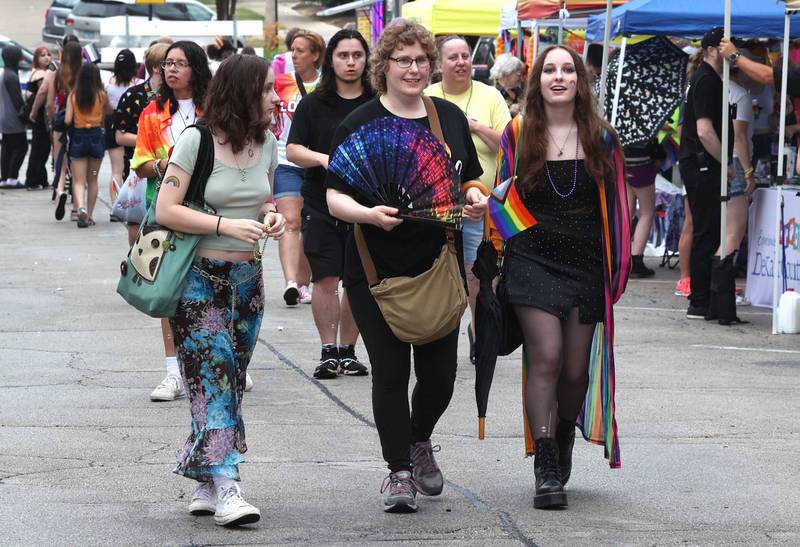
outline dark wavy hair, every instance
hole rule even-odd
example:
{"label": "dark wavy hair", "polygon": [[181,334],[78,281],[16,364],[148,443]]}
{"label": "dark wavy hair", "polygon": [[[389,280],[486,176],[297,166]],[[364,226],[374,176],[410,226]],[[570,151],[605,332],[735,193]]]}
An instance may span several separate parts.
{"label": "dark wavy hair", "polygon": [[113,73],[115,80],[117,86],[127,86],[131,83],[137,72],[138,68],[138,64],[132,51],[126,48],[120,51],[117,55],[114,62]]}
{"label": "dark wavy hair", "polygon": [[372,96],[374,93],[369,81],[369,72],[367,64],[370,52],[369,47],[365,39],[357,30],[347,29],[342,29],[332,36],[327,45],[324,58],[321,69],[321,77],[319,85],[314,91],[321,99],[327,103],[332,104],[338,98],[336,76],[333,67],[333,57],[335,49],[342,40],[351,39],[358,40],[364,50],[365,60],[365,66],[361,78],[364,93]]}
{"label": "dark wavy hair", "polygon": [[[203,49],[194,42],[182,40],[171,43],[164,56],[165,60],[173,49],[181,49],[187,58],[191,71],[192,99],[196,105],[204,104],[206,92],[212,77],[208,64],[208,59]],[[165,70],[160,67],[162,82],[159,88],[156,100],[158,110],[163,109],[165,104],[169,101],[171,115],[178,111],[178,103],[171,88],[167,84]]]}
{"label": "dark wavy hair", "polygon": [[103,85],[98,67],[92,63],[84,63],[81,67],[78,73],[74,88],[75,100],[77,108],[82,112],[90,112],[94,106],[100,93],[103,89]]}
{"label": "dark wavy hair", "polygon": [[528,80],[523,121],[521,133],[523,147],[520,154],[520,166],[522,188],[526,191],[533,189],[542,179],[546,158],[548,141],[547,122],[541,84],[541,77],[546,59],[549,53],[556,49],[562,49],[569,53],[576,70],[577,80],[574,113],[579,138],[584,151],[586,170],[597,181],[604,180],[613,169],[610,156],[605,147],[602,137],[602,130],[606,128],[616,142],[616,134],[612,127],[597,114],[595,96],[590,85],[590,79],[581,57],[569,47],[555,45],[547,48],[540,54],[534,65]]}
{"label": "dark wavy hair", "polygon": [[265,133],[269,128],[271,114],[262,109],[262,95],[270,64],[259,56],[234,54],[221,63],[207,91],[203,105],[203,116],[200,122],[208,126],[212,132],[219,130],[225,133],[234,154],[241,152],[249,140],[262,145],[265,140]]}

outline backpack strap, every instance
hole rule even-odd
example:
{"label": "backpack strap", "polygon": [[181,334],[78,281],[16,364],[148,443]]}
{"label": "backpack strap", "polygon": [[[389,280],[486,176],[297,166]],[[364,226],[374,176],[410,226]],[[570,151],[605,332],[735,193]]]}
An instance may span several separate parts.
{"label": "backpack strap", "polygon": [[302,79],[296,71],[294,74],[296,83],[299,91],[302,97],[304,98],[307,94],[307,92]]}
{"label": "backpack strap", "polygon": [[184,201],[203,207],[207,207],[204,196],[207,183],[213,169],[215,155],[214,151],[213,138],[210,131],[207,126],[199,124],[187,126],[187,129],[193,127],[200,132],[200,141],[197,156],[187,192]]}

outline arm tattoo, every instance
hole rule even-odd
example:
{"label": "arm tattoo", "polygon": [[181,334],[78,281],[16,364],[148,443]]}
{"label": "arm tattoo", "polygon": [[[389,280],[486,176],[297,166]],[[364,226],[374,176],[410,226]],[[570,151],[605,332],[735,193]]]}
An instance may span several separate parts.
{"label": "arm tattoo", "polygon": [[177,188],[181,187],[180,186],[180,182],[179,179],[175,176],[169,176],[164,182],[164,184],[168,184],[172,185]]}

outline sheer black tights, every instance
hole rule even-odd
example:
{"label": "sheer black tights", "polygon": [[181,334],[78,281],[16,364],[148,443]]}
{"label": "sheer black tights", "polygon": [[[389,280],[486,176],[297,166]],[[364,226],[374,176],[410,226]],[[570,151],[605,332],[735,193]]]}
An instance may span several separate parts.
{"label": "sheer black tights", "polygon": [[525,394],[529,424],[534,438],[554,437],[557,417],[571,421],[576,419],[581,409],[588,385],[588,373],[589,355],[595,324],[583,324],[579,322],[578,308],[572,308],[566,321],[537,308],[526,306],[514,306],[522,329],[527,363],[527,379]]}

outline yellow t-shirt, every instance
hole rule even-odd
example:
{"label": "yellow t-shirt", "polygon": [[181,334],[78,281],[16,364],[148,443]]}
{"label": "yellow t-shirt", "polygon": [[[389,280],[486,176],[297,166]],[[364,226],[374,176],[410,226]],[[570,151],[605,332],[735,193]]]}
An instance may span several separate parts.
{"label": "yellow t-shirt", "polygon": [[[498,90],[480,82],[473,80],[471,89],[462,94],[454,95],[443,93],[441,83],[434,84],[425,89],[426,95],[445,99],[455,104],[466,114],[468,118],[472,118],[498,132],[502,133],[511,119],[507,104]],[[479,180],[488,189],[493,189],[497,168],[497,152],[492,150],[477,134],[473,133],[472,137],[483,172]]]}

